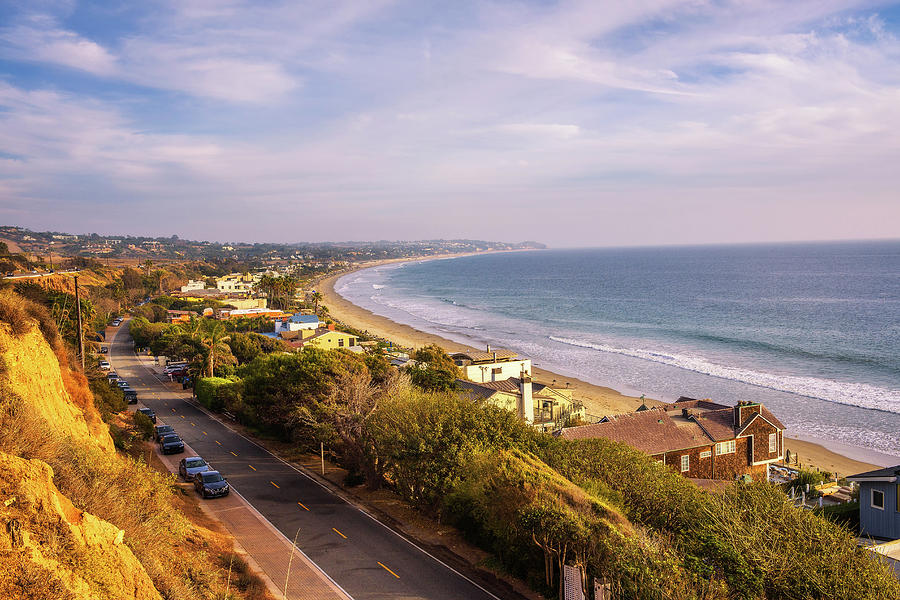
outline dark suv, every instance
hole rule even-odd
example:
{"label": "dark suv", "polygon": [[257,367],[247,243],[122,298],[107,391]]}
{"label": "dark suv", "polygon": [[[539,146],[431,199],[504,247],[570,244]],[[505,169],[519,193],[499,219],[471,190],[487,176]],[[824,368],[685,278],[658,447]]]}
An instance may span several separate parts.
{"label": "dark suv", "polygon": [[194,485],[196,490],[200,493],[203,498],[218,497],[229,495],[230,488],[225,478],[217,471],[206,471],[196,475],[194,479]]}
{"label": "dark suv", "polygon": [[162,454],[169,454],[182,453],[186,450],[183,442],[177,434],[172,433],[162,436],[159,443]]}
{"label": "dark suv", "polygon": [[151,408],[143,407],[138,409],[137,408],[137,412],[141,413],[148,417],[152,421],[150,422],[156,423],[157,420],[155,412]]}
{"label": "dark suv", "polygon": [[171,425],[164,424],[162,425],[156,425],[154,432],[154,439],[157,443],[164,435],[176,433]]}

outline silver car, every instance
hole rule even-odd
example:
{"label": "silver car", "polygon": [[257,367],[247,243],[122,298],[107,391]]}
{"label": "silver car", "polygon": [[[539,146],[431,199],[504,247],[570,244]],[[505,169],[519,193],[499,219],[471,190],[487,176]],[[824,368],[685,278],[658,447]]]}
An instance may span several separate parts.
{"label": "silver car", "polygon": [[179,464],[179,475],[186,481],[192,481],[198,473],[200,473],[212,470],[210,465],[203,459],[197,456],[183,458]]}

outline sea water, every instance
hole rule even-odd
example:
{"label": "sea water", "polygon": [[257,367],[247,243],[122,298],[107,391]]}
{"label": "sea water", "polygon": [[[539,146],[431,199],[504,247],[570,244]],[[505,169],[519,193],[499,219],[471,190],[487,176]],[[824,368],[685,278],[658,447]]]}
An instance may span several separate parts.
{"label": "sea water", "polygon": [[386,265],[353,273],[341,279],[335,289],[353,303],[396,321],[467,344],[507,347],[531,358],[536,366],[627,392],[671,401],[682,395],[710,399],[730,404],[743,399],[764,402],[788,425],[790,435],[900,455],[900,242],[873,242],[609,249],[552,250],[493,254]]}

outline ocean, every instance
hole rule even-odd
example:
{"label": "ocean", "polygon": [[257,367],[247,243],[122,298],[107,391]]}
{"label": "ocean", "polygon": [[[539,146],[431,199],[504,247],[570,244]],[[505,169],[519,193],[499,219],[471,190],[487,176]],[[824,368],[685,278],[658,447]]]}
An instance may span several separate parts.
{"label": "ocean", "polygon": [[401,323],[463,343],[507,347],[531,358],[536,366],[633,394],[671,401],[683,395],[733,404],[739,400],[762,401],[782,419],[792,436],[825,443],[843,450],[861,448],[900,457],[900,242],[841,243],[553,250],[491,254],[385,265],[348,274],[339,280],[335,290],[357,305]]}

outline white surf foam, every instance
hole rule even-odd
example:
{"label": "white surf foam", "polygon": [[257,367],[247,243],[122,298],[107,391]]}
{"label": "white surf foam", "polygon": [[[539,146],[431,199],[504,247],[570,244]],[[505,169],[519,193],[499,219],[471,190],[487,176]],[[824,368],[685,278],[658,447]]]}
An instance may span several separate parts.
{"label": "white surf foam", "polygon": [[549,336],[554,341],[573,346],[592,349],[597,351],[625,355],[711,376],[830,402],[896,413],[900,414],[900,390],[892,390],[861,383],[851,383],[821,378],[774,374],[713,363],[703,357],[683,354],[659,352],[642,349],[621,348],[605,344],[600,344],[569,338]]}

